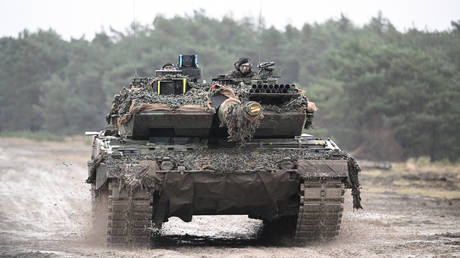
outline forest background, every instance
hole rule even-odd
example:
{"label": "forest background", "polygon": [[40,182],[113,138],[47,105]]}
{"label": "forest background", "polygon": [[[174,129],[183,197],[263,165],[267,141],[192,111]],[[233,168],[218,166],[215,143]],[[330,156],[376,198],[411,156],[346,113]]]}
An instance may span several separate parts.
{"label": "forest background", "polygon": [[248,17],[238,20],[228,17],[214,19],[197,10],[193,15],[168,18],[157,16],[151,24],[133,24],[124,31],[101,31],[90,41],[83,37],[65,40],[53,30],[23,31],[16,37],[0,37],[0,135],[12,132],[47,132],[60,135],[81,134],[86,130],[99,130],[105,126],[105,116],[109,110],[114,94],[127,85],[134,76],[150,76],[165,63],[177,61],[178,54],[197,54],[203,78],[209,82],[212,77],[232,70],[234,61],[243,56],[251,57],[254,64],[264,61],[275,61],[281,70],[283,81],[297,84],[319,108],[314,121],[314,129],[307,132],[319,136],[332,138],[340,145],[362,158],[377,160],[402,160],[412,157],[429,156],[432,161],[446,160],[458,161],[460,154],[460,21],[452,21],[450,29],[445,31],[426,31],[413,28],[403,32],[399,31],[381,13],[362,26],[356,26],[345,15],[322,23],[304,24],[301,29],[289,25],[280,30]]}

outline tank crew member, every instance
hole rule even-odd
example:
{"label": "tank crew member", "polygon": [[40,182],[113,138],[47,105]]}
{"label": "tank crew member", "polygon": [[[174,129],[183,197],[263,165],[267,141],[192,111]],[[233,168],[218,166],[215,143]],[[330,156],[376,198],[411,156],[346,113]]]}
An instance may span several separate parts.
{"label": "tank crew member", "polygon": [[230,74],[231,77],[236,78],[251,78],[255,76],[256,74],[251,70],[252,66],[250,62],[250,59],[246,57],[243,57],[234,63],[235,70]]}
{"label": "tank crew member", "polygon": [[170,63],[167,63],[163,65],[162,70],[177,70],[176,66],[174,64]]}

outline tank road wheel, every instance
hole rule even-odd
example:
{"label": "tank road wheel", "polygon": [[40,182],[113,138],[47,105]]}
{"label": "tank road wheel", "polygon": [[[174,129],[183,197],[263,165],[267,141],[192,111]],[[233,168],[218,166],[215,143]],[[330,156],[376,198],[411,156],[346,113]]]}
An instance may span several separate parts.
{"label": "tank road wheel", "polygon": [[152,195],[146,190],[137,190],[132,193],[132,196],[125,188],[120,189],[118,180],[110,180],[108,183],[108,190],[109,194],[108,199],[108,213],[107,242],[109,246],[122,246],[124,247],[137,246],[150,247],[150,238],[152,230]]}
{"label": "tank road wheel", "polygon": [[295,241],[298,243],[304,243],[308,241],[323,240],[330,240],[336,237],[339,232],[342,215],[344,198],[343,199],[344,189],[344,185],[340,180],[324,179],[319,179],[314,181],[306,181],[301,184],[301,192],[299,210],[297,218],[297,223],[295,233]]}

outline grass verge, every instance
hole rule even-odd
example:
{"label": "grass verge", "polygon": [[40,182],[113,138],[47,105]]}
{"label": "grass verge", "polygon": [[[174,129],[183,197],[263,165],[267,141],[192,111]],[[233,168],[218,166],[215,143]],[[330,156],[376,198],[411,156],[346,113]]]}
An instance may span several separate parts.
{"label": "grass verge", "polygon": [[38,131],[34,132],[30,131],[3,131],[1,132],[0,133],[0,137],[4,138],[8,137],[9,138],[25,138],[34,140],[39,141],[48,141],[61,142],[65,140],[65,136],[44,131]]}
{"label": "grass verge", "polygon": [[375,169],[363,170],[360,177],[364,188],[370,192],[391,192],[402,195],[414,195],[445,199],[460,199],[460,164],[456,163],[440,162],[430,162],[423,158],[418,159],[411,159],[406,162],[392,164],[392,170],[379,170]]}

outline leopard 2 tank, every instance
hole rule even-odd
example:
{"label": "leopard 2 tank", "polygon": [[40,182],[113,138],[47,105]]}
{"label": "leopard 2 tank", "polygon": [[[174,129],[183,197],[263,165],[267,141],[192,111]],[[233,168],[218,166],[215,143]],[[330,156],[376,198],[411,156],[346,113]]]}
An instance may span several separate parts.
{"label": "leopard 2 tank", "polygon": [[100,228],[109,245],[151,245],[153,239],[161,235],[161,225],[174,215],[189,223],[194,215],[244,215],[264,221],[264,231],[283,235],[298,243],[332,239],[338,235],[342,216],[345,189],[352,188],[354,208],[361,208],[358,177],[359,168],[355,160],[329,139],[319,139],[301,132],[310,126],[316,107],[296,85],[288,83],[281,83],[272,74],[274,62],[259,65],[259,75],[249,81],[240,81],[221,75],[208,84],[199,82],[200,74],[196,55],[179,55],[178,70],[158,70],[155,77],[134,78],[129,87],[124,88],[115,96],[111,110],[107,117],[108,128],[93,134],[93,149],[87,182],[92,186],[94,226]]}

